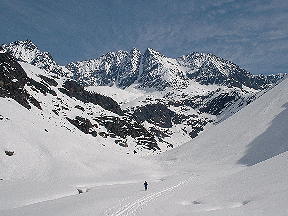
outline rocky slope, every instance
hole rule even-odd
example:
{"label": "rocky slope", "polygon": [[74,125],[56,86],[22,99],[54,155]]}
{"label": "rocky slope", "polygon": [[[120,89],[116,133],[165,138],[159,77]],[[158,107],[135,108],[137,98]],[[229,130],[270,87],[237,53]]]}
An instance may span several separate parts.
{"label": "rocky slope", "polygon": [[55,128],[66,128],[70,133],[74,133],[76,129],[79,130],[88,136],[94,137],[96,142],[100,144],[109,142],[111,145],[128,147],[127,153],[145,149],[156,151],[160,150],[154,136],[131,116],[125,114],[117,102],[111,98],[97,93],[87,91],[75,81],[63,77],[59,78],[52,77],[45,71],[26,63],[19,62],[12,56],[8,53],[0,53],[0,95],[1,99],[9,98],[13,99],[26,108],[50,122],[54,122]]}
{"label": "rocky slope", "polygon": [[85,85],[105,85],[103,86],[115,84],[121,88],[124,88],[134,83],[137,79],[139,74],[139,70],[141,55],[140,51],[134,48],[130,52],[124,51],[110,52],[102,56],[98,59],[94,59],[85,61],[73,62],[67,65],[67,69],[73,73],[73,79]]}
{"label": "rocky slope", "polygon": [[[40,51],[31,41],[19,41],[2,45],[3,49],[1,56],[1,96],[13,98],[27,108],[33,105],[45,111],[50,118],[57,116],[61,118],[68,129],[75,128],[86,134],[103,139],[109,139],[128,152],[138,153],[144,149],[156,151],[164,151],[172,147],[180,145],[194,138],[206,128],[229,117],[281,80],[284,75],[253,75],[235,64],[212,54],[192,53],[175,59],[167,57],[149,47],[143,54],[138,50],[110,52],[97,59],[73,62],[64,67],[57,64],[49,53]],[[17,88],[20,93],[12,91],[17,83],[12,83],[16,73],[25,78],[21,83],[21,88]],[[31,77],[27,76],[26,72],[35,74]]]}

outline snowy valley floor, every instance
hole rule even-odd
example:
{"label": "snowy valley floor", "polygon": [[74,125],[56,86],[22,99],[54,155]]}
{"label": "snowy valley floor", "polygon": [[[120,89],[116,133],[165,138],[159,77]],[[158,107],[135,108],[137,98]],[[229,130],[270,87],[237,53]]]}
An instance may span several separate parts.
{"label": "snowy valley floor", "polygon": [[[288,154],[284,153],[280,155],[256,165],[237,172],[234,169],[230,172],[222,173],[218,170],[212,170],[209,167],[209,175],[205,175],[197,172],[187,172],[174,176],[174,175],[152,180],[149,181],[149,190],[144,192],[143,181],[134,182],[108,183],[105,185],[81,187],[89,190],[88,192],[80,194],[75,193],[71,194],[63,191],[62,195],[68,195],[65,197],[41,202],[21,207],[3,210],[0,211],[1,215],[63,215],[112,215],[116,216],[125,215],[233,215],[287,215],[288,189],[287,183],[288,179],[287,170]],[[19,191],[10,191],[16,196],[21,195],[21,187]],[[37,193],[34,185],[30,185],[30,189],[33,193]]]}

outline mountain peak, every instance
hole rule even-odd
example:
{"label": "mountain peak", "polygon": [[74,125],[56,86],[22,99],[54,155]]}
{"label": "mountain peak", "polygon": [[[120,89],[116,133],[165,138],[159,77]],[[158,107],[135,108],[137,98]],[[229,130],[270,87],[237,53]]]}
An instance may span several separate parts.
{"label": "mountain peak", "polygon": [[119,88],[125,88],[129,86],[135,82],[138,77],[141,57],[141,53],[138,49],[134,48],[130,52],[122,50],[107,53],[98,58],[82,61],[72,62],[66,65],[66,68],[73,73],[73,78],[77,80],[81,83],[87,86],[95,85],[98,86],[108,86],[116,84]]}
{"label": "mountain peak", "polygon": [[36,49],[39,50],[38,48],[31,40],[28,39],[24,40],[18,40],[10,43],[4,46],[9,47],[21,47],[25,49],[34,50]]}
{"label": "mountain peak", "polygon": [[133,52],[141,52],[138,48],[134,47],[130,50]]}
{"label": "mountain peak", "polygon": [[6,52],[2,47],[1,45],[0,47],[0,53],[5,53]]}
{"label": "mountain peak", "polygon": [[5,51],[10,53],[11,54],[16,58],[19,60],[29,63],[31,63],[35,58],[37,53],[40,52],[40,51],[34,43],[30,40],[17,40],[19,41],[10,42],[12,43],[2,45],[2,47]]}
{"label": "mountain peak", "polygon": [[[83,84],[88,85],[115,85],[121,88],[125,88],[137,82],[141,88],[150,88],[163,90],[167,87],[173,87],[177,88],[183,84],[185,87],[192,80],[205,85],[221,85],[241,88],[245,86],[257,90],[266,88],[283,77],[283,75],[269,76],[253,75],[232,62],[210,53],[195,52],[176,58],[170,58],[165,56],[157,50],[148,47],[143,54],[136,48],[132,48],[130,51],[120,50],[107,53],[98,58],[89,60],[73,62],[69,64],[64,68],[57,64],[49,53],[41,51],[31,40],[20,40],[11,43],[2,45],[3,50],[8,52],[17,59],[28,63],[55,74],[62,75],[67,75],[71,72],[74,79]],[[140,72],[140,62],[142,62],[142,67]]]}
{"label": "mountain peak", "polygon": [[67,71],[57,64],[52,57],[49,52],[45,52],[40,50],[32,41],[27,39],[28,40],[20,40],[12,42],[11,43],[2,45],[2,48],[13,56],[19,61],[25,62],[31,64],[44,70],[48,73],[51,73],[62,76],[65,76],[69,74],[69,71]]}
{"label": "mountain peak", "polygon": [[147,48],[144,53],[144,56],[155,55],[160,56],[164,56],[164,55],[160,53],[160,52],[156,50],[151,48]]}

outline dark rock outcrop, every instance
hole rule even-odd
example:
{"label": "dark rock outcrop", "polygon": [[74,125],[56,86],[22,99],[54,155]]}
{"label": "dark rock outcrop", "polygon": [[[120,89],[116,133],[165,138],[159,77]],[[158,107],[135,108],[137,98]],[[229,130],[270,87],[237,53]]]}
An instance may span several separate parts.
{"label": "dark rock outcrop", "polygon": [[145,52],[143,56],[142,62],[143,64],[143,70],[141,74],[138,82],[139,82],[141,88],[153,88],[159,90],[163,90],[171,86],[171,82],[170,84],[169,81],[164,78],[164,75],[162,71],[163,66],[161,63],[161,59],[166,57],[163,56],[163,55],[156,51],[152,49],[148,48]]}
{"label": "dark rock outcrop", "polygon": [[123,115],[123,112],[120,107],[118,103],[111,98],[100,94],[86,91],[83,86],[82,86],[75,81],[69,80],[65,82],[63,86],[65,88],[60,88],[59,90],[67,95],[71,97],[75,97],[77,99],[86,103],[90,102],[96,105],[98,105],[105,109],[115,113],[119,115]]}
{"label": "dark rock outcrop", "polygon": [[76,116],[75,119],[71,119],[67,117],[66,119],[72,124],[76,127],[81,131],[86,134],[91,134],[93,136],[97,136],[97,132],[94,130],[99,126],[95,124],[94,125],[89,121],[91,120],[78,116]]}
{"label": "dark rock outcrop", "polygon": [[21,66],[16,60],[14,57],[7,53],[0,53],[0,97],[8,97],[13,99],[23,106],[28,109],[32,108],[31,107],[29,103],[30,102],[38,108],[41,109],[40,103],[25,90],[25,85],[29,82],[30,78],[28,78],[26,73]]}
{"label": "dark rock outcrop", "polygon": [[50,88],[50,86],[45,83],[44,84],[36,81],[30,78],[28,78],[28,80],[27,85],[31,87],[32,89],[36,91],[40,91],[42,94],[47,95],[48,93],[54,96],[57,96],[56,92]]}
{"label": "dark rock outcrop", "polygon": [[199,111],[206,113],[208,113],[214,115],[218,115],[222,112],[224,108],[229,106],[230,105],[234,102],[240,99],[240,96],[235,92],[231,92],[233,93],[222,93],[214,97],[210,100],[207,101],[203,106],[199,108]]}
{"label": "dark rock outcrop", "polygon": [[39,75],[40,78],[46,83],[51,86],[57,87],[56,86],[58,85],[57,81],[56,81],[53,79],[43,75]]}
{"label": "dark rock outcrop", "polygon": [[134,109],[133,115],[137,121],[142,123],[142,122],[146,121],[152,124],[154,124],[161,127],[168,128],[172,127],[172,123],[173,119],[177,117],[177,114],[169,109],[168,109],[166,105],[159,103],[155,104],[148,104],[144,106],[140,107],[135,110]]}
{"label": "dark rock outcrop", "polygon": [[97,121],[100,125],[102,125],[106,128],[109,133],[109,137],[110,135],[117,137],[122,138],[122,140],[117,141],[119,145],[126,146],[123,141],[123,139],[125,139],[129,136],[137,140],[137,145],[139,145],[143,147],[144,148],[151,150],[158,150],[160,149],[153,135],[146,130],[143,126],[136,121],[128,117],[120,117],[122,118],[111,116],[105,116],[101,117],[98,117],[93,120]]}

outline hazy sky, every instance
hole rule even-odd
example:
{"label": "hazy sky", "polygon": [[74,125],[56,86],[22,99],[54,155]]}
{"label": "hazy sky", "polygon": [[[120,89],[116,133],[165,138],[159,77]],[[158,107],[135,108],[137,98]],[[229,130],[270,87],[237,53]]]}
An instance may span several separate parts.
{"label": "hazy sky", "polygon": [[0,0],[0,18],[1,22],[0,39],[0,44],[20,40],[30,39],[43,50],[50,52],[57,62],[64,64],[73,61],[95,58],[107,52],[122,49],[126,50],[136,47],[143,51],[148,47],[155,49],[170,57],[177,57],[194,51],[209,52],[230,60],[253,73],[266,73],[288,72],[287,66],[288,58],[288,0]]}

